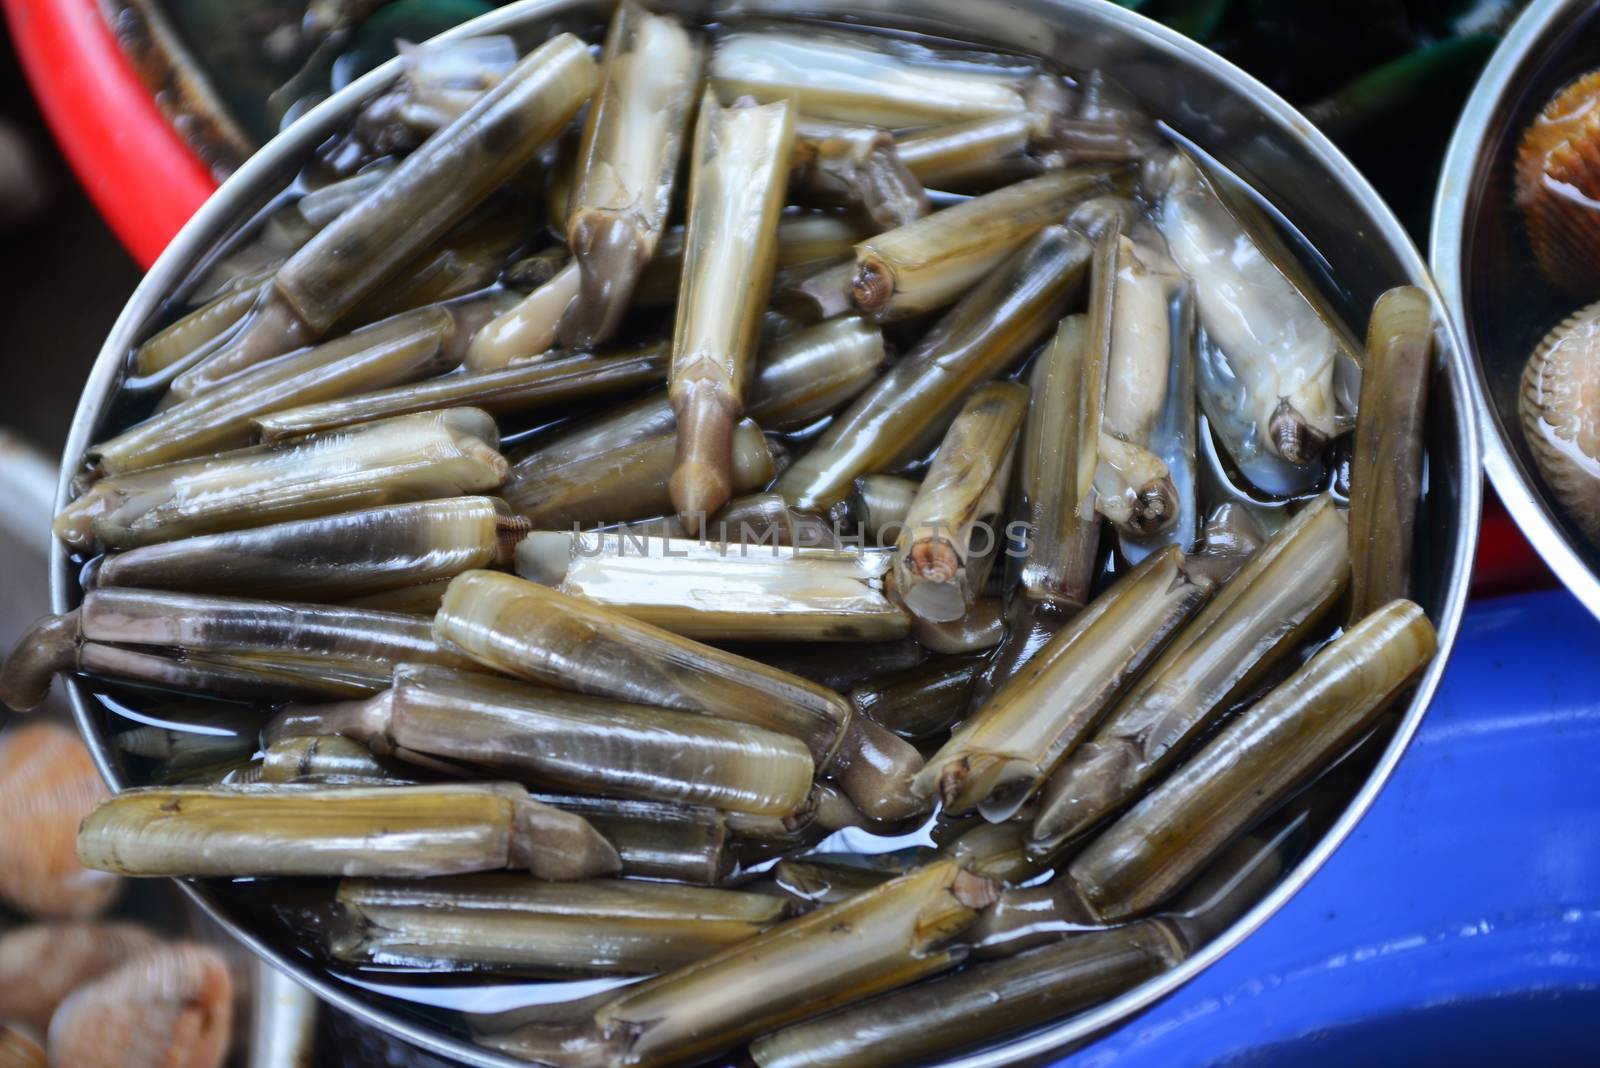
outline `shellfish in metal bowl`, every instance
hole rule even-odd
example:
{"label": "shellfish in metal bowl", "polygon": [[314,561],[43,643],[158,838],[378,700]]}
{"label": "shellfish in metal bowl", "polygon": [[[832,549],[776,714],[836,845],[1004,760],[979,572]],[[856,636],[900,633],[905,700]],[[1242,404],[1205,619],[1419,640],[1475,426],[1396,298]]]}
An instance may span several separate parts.
{"label": "shellfish in metal bowl", "polygon": [[[470,64],[510,48],[519,58],[487,87],[426,93],[385,67],[314,110],[244,165],[158,264],[108,341],[75,423],[58,521],[53,609],[0,678],[6,698],[26,705],[60,672],[115,793],[83,822],[79,857],[129,878],[175,876],[241,938],[332,1001],[420,1045],[472,1064],[670,1064],[749,1055],[766,1066],[932,1059],[965,1048],[978,1064],[1042,1055],[1127,1017],[1237,944],[1327,858],[1383,784],[1432,696],[1460,618],[1477,519],[1476,447],[1454,345],[1401,228],[1332,148],[1270,94],[1194,45],[1111,5],[1048,0],[841,4],[639,5],[529,0],[424,47]],[[211,739],[112,742],[133,717]],[[857,505],[876,543],[845,541]],[[391,121],[423,136],[385,139]]]}

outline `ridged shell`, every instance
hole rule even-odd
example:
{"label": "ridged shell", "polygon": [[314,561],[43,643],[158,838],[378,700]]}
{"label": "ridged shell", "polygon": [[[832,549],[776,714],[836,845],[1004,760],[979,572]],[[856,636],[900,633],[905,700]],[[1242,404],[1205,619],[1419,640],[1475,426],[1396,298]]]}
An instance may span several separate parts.
{"label": "ridged shell", "polygon": [[76,856],[76,833],[81,820],[107,792],[82,741],[72,730],[53,723],[39,722],[11,728],[0,734],[0,871],[0,900],[29,916],[46,919],[84,918],[101,912],[118,888],[116,877],[81,867]]}
{"label": "ridged shell", "polygon": [[76,1068],[220,1068],[228,1050],[232,1032],[233,983],[225,962],[212,950],[193,944],[176,944],[149,951],[74,992],[58,1009],[51,1023],[48,1041],[51,1063]]}
{"label": "ridged shell", "polygon": [[0,1018],[30,1027],[42,1036],[57,1006],[78,986],[159,945],[154,935],[131,923],[72,922],[24,925],[0,934]]}
{"label": "ridged shell", "polygon": [[0,1068],[46,1068],[47,1061],[44,1050],[30,1033],[15,1025],[0,1023]]}
{"label": "ridged shell", "polygon": [[1566,319],[1543,339],[1528,361],[1522,379],[1519,402],[1525,440],[1549,489],[1590,542],[1600,548],[1600,302],[1581,309]]}
{"label": "ridged shell", "polygon": [[1600,69],[1582,75],[1556,94],[1524,132],[1515,164],[1515,201],[1523,212],[1531,245],[1549,280],[1578,296],[1592,297],[1600,292],[1600,151]]}

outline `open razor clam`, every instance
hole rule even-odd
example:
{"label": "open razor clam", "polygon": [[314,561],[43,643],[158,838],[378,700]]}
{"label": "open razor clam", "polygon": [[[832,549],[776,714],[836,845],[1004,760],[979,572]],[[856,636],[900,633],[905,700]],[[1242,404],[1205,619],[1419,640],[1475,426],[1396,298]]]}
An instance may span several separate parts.
{"label": "open razor clam", "polygon": [[129,345],[118,395],[83,446],[56,530],[78,583],[0,668],[0,698],[18,710],[41,703],[56,673],[115,731],[121,791],[83,824],[79,854],[107,872],[211,879],[196,892],[247,899],[266,940],[353,984],[506,1012],[429,1009],[471,1056],[568,1065],[675,1065],[728,1056],[781,1066],[922,1063],[1090,1008],[1193,960],[1297,862],[1310,799],[1435,654],[1414,530],[1429,518],[1423,439],[1432,308],[1420,289],[1395,289],[1374,309],[1365,355],[1239,191],[1103,73],[870,31],[733,17],[711,26],[667,7],[623,0],[605,27],[481,41],[456,53],[408,52],[405,82],[369,99],[286,190]]}

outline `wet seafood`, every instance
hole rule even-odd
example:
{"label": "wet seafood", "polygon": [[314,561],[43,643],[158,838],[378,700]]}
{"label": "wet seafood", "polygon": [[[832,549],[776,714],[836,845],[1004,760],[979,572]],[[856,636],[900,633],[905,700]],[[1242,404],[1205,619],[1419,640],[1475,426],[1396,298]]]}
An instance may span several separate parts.
{"label": "wet seafood", "polygon": [[1402,287],[1386,292],[1375,305],[1369,327],[1360,406],[1350,474],[1351,620],[1357,621],[1391,600],[1408,595],[1415,516],[1422,484],[1424,414],[1431,366],[1432,326],[1431,299],[1417,287]]}
{"label": "wet seafood", "polygon": [[135,788],[106,799],[85,819],[78,837],[78,856],[88,866],[129,876],[273,876],[304,875],[414,878],[516,868],[549,880],[573,880],[616,872],[620,863],[614,849],[584,819],[533,801],[522,787],[504,783],[353,787],[260,785],[198,788]]}
{"label": "wet seafood", "polygon": [[1183,767],[1148,794],[1073,860],[1067,872],[1096,918],[1114,923],[1155,906],[1191,879],[1234,835],[1249,825],[1318,768],[1340,755],[1430,660],[1435,648],[1434,629],[1419,606],[1398,599],[1364,618],[1314,656],[1304,667],[1229,724]]}
{"label": "wet seafood", "polygon": [[1600,190],[1600,173],[1596,173],[1592,157],[1596,134],[1595,99],[1600,89],[1600,72],[1590,71],[1580,75],[1555,95],[1527,128],[1517,149],[1514,171],[1514,200],[1523,213],[1531,246],[1547,280],[1586,301],[1596,296],[1595,272],[1600,269],[1600,237],[1593,202]]}
{"label": "wet seafood", "polygon": [[362,703],[289,707],[264,730],[268,743],[292,736],[338,734],[359,740],[379,755],[423,763],[474,766],[545,787],[584,793],[710,805],[725,810],[785,816],[806,802],[814,771],[809,751],[790,737],[740,723],[544,688],[446,668],[407,664],[396,669],[391,689]]}
{"label": "wet seafood", "polygon": [[833,122],[801,117],[795,125],[796,140],[791,160],[790,188],[823,201],[856,206],[876,227],[886,230],[912,222],[929,212],[928,198],[920,183],[899,159],[893,134],[881,127]]}
{"label": "wet seafood", "polygon": [[919,483],[914,480],[892,475],[873,474],[856,478],[851,494],[843,507],[851,522],[878,547],[890,546],[896,541],[918,491]]}
{"label": "wet seafood", "polygon": [[723,814],[708,807],[569,795],[533,794],[535,800],[584,818],[612,844],[621,858],[621,875],[707,885],[719,884],[732,870],[734,859],[729,848],[729,831]]}
{"label": "wet seafood", "polygon": [[600,880],[553,884],[515,875],[493,874],[422,880],[375,881],[348,879],[341,882],[336,898],[345,915],[330,936],[330,953],[341,961],[434,971],[507,970],[530,974],[659,972],[686,965],[752,937],[783,916],[785,901],[779,897],[742,891],[633,881]]}
{"label": "wet seafood", "polygon": [[44,1049],[29,1031],[20,1026],[7,1023],[0,1023],[0,1068],[46,1068],[47,1063]]}
{"label": "wet seafood", "polygon": [[508,467],[497,451],[498,433],[488,414],[466,407],[376,421],[280,445],[257,446],[100,479],[55,517],[56,536],[77,551],[132,547],[284,520],[329,515],[358,508],[492,490],[505,479]]}
{"label": "wet seafood", "polygon": [[957,305],[926,336],[833,421],[810,449],[780,477],[774,488],[799,509],[824,509],[846,498],[856,478],[915,456],[939,437],[971,388],[1010,366],[1049,330],[1084,274],[1089,252],[1085,239],[1065,227],[1046,227]]}
{"label": "wet seafood", "polygon": [[1043,175],[952,206],[856,245],[856,271],[850,282],[850,296],[856,309],[877,319],[910,317],[949,305],[1001,265],[1037,232],[1065,215],[1075,203],[1111,189],[1118,175],[1106,167],[1086,167]]}
{"label": "wet seafood", "polygon": [[516,551],[517,574],[571,595],[588,598],[655,626],[702,641],[731,640],[842,641],[887,640],[905,636],[910,628],[905,613],[884,596],[884,581],[891,561],[885,552],[717,543],[662,537],[535,531],[522,540]]}
{"label": "wet seafood", "polygon": [[1260,521],[1247,506],[1237,502],[1227,502],[1217,507],[1207,521],[1199,549],[1187,557],[1190,573],[1203,574],[1220,587],[1231,580],[1241,568],[1269,538]]}
{"label": "wet seafood", "polygon": [[[957,964],[963,952],[948,944],[994,898],[994,883],[963,871],[954,861],[936,862],[840,902],[787,921],[705,959],[624,990],[603,1002],[582,1024],[536,1025],[479,1039],[506,1052],[555,1064],[661,1065],[700,1057],[846,1002],[898,987]],[[729,990],[740,990],[740,998],[727,997]]]}
{"label": "wet seafood", "polygon": [[859,716],[865,714],[902,737],[914,741],[933,737],[951,726],[966,709],[972,686],[982,666],[983,659],[969,655],[944,657],[889,675],[867,681],[850,691],[849,697]]}
{"label": "wet seafood", "polygon": [[159,543],[103,556],[86,579],[90,588],[135,587],[253,596],[268,595],[315,601],[338,599],[415,586],[477,568],[510,563],[512,546],[527,531],[526,521],[508,514],[497,500],[486,497],[455,497],[382,507]]}
{"label": "wet seafood", "polygon": [[771,869],[773,886],[788,898],[792,913],[801,914],[822,906],[833,905],[880,885],[894,876],[894,872],[843,864],[828,864],[820,858],[814,862],[783,859]]}
{"label": "wet seafood", "polygon": [[44,1035],[53,1011],[73,990],[158,945],[156,938],[143,928],[131,923],[69,921],[18,926],[0,934],[0,1018],[19,1023]]}
{"label": "wet seafood", "polygon": [[650,346],[632,353],[597,356],[583,354],[494,370],[473,372],[292,407],[253,419],[265,442],[378,419],[464,405],[496,414],[544,409],[665,382],[667,362],[665,346]]}
{"label": "wet seafood", "polygon": [[912,786],[918,796],[942,798],[946,811],[957,814],[977,808],[992,820],[1009,819],[1044,782],[1056,766],[1095,725],[1107,706],[1211,592],[1209,581],[1193,582],[1183,569],[1182,554],[1171,548],[1153,555],[1079,615],[955,731],[948,742],[929,761]]}
{"label": "wet seafood", "polygon": [[415,254],[433,242],[525,164],[561,130],[595,90],[599,72],[585,45],[572,34],[561,34],[533,51],[498,85],[411,154],[378,187],[320,231],[279,268],[270,287],[240,325],[235,336],[173,380],[171,391],[179,399],[203,392],[243,369],[320,336]]}
{"label": "wet seafood", "polygon": [[1007,624],[999,597],[984,597],[975,601],[962,616],[952,622],[935,622],[912,614],[912,638],[930,652],[947,655],[959,655],[979,652],[997,646],[1005,636]]}
{"label": "wet seafood", "polygon": [[[996,537],[994,517],[1001,512],[1009,485],[1016,440],[1029,400],[1029,389],[1013,382],[991,383],[972,392],[951,424],[910,507],[894,555],[896,590],[912,613],[936,623],[958,620],[975,600],[987,574],[982,564],[992,564]],[[975,540],[982,533],[986,543]]]}
{"label": "wet seafood", "polygon": [[1348,532],[1345,514],[1326,495],[1301,512],[1250,559],[1175,639],[1087,740],[1065,759],[1043,792],[1032,836],[1038,849],[1052,848],[1126,803],[1166,768],[1233,702],[1249,693],[1343,594],[1349,578]]}
{"label": "wet seafood", "polygon": [[261,761],[251,780],[267,784],[308,783],[367,784],[402,781],[365,746],[348,738],[336,735],[307,735],[274,740],[265,745]]}
{"label": "wet seafood", "polygon": [[744,100],[724,109],[709,89],[701,103],[694,140],[683,272],[673,339],[669,394],[677,422],[677,459],[671,482],[672,504],[692,533],[732,496],[731,433],[744,408],[751,366],[776,263],[776,226],[781,211],[793,135],[794,114],[788,102],[760,105]]}
{"label": "wet seafood", "polygon": [[1522,376],[1519,405],[1524,438],[1543,478],[1576,526],[1592,544],[1600,545],[1600,404],[1595,401],[1600,374],[1600,305],[1592,305],[1575,313],[1549,333],[1531,356]]}
{"label": "wet seafood", "polygon": [[0,734],[0,825],[7,829],[0,837],[0,902],[28,916],[47,919],[84,918],[104,910],[119,888],[117,879],[81,866],[72,845],[78,824],[107,793],[85,746],[74,732],[49,721],[12,726]]}
{"label": "wet seafood", "polygon": [[0,696],[14,707],[29,709],[44,701],[52,675],[63,670],[137,682],[163,689],[208,693],[242,700],[321,699],[359,696],[381,689],[392,666],[405,660],[459,666],[464,660],[435,642],[426,617],[354,608],[136,589],[107,588],[89,591],[78,610],[40,620],[21,640],[0,671]]}
{"label": "wet seafood", "polygon": [[599,89],[589,109],[578,157],[578,179],[565,225],[567,241],[580,271],[580,292],[571,314],[561,325],[562,340],[567,347],[589,348],[612,337],[620,325],[640,274],[652,257],[667,221],[686,128],[694,107],[702,60],[700,44],[670,15],[649,14],[635,2],[624,2],[617,7],[607,36]]}
{"label": "wet seafood", "polygon": [[475,334],[466,351],[464,363],[469,370],[483,372],[499,370],[519,363],[540,361],[555,347],[562,321],[578,299],[581,280],[580,269],[575,261],[569,261],[550,278],[512,307],[504,311]]}
{"label": "wet seafood", "polygon": [[221,1068],[232,1039],[234,984],[226,963],[215,951],[197,944],[179,943],[150,950],[76,990],[62,1004],[50,1022],[49,1041],[51,1064],[88,1066],[112,1063],[128,1068]]}

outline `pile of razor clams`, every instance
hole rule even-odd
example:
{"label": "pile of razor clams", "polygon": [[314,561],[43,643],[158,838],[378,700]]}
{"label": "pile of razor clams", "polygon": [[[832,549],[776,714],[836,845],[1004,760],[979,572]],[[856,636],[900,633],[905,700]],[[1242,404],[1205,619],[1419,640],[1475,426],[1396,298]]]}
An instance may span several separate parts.
{"label": "pile of razor clams", "polygon": [[80,829],[82,862],[119,875],[321,880],[326,921],[288,933],[331,972],[548,982],[535,1005],[458,1017],[458,1030],[495,1049],[554,1066],[689,1064],[746,1049],[763,1068],[918,1064],[1071,1015],[1175,966],[1242,915],[1338,816],[1361,779],[1354,757],[1436,652],[1433,625],[1409,595],[1433,329],[1429,296],[1409,286],[1383,293],[1359,342],[1245,186],[1210,160],[1171,142],[1111,77],[864,30],[754,20],[699,27],[623,0],[598,46],[565,32],[522,54],[510,37],[471,38],[406,50],[403,76],[317,151],[293,185],[191,274],[167,322],[139,347],[54,532],[84,567],[80,607],[39,622],[0,670],[0,696],[15,709],[37,706],[60,671],[88,679],[137,786],[102,802]]}

